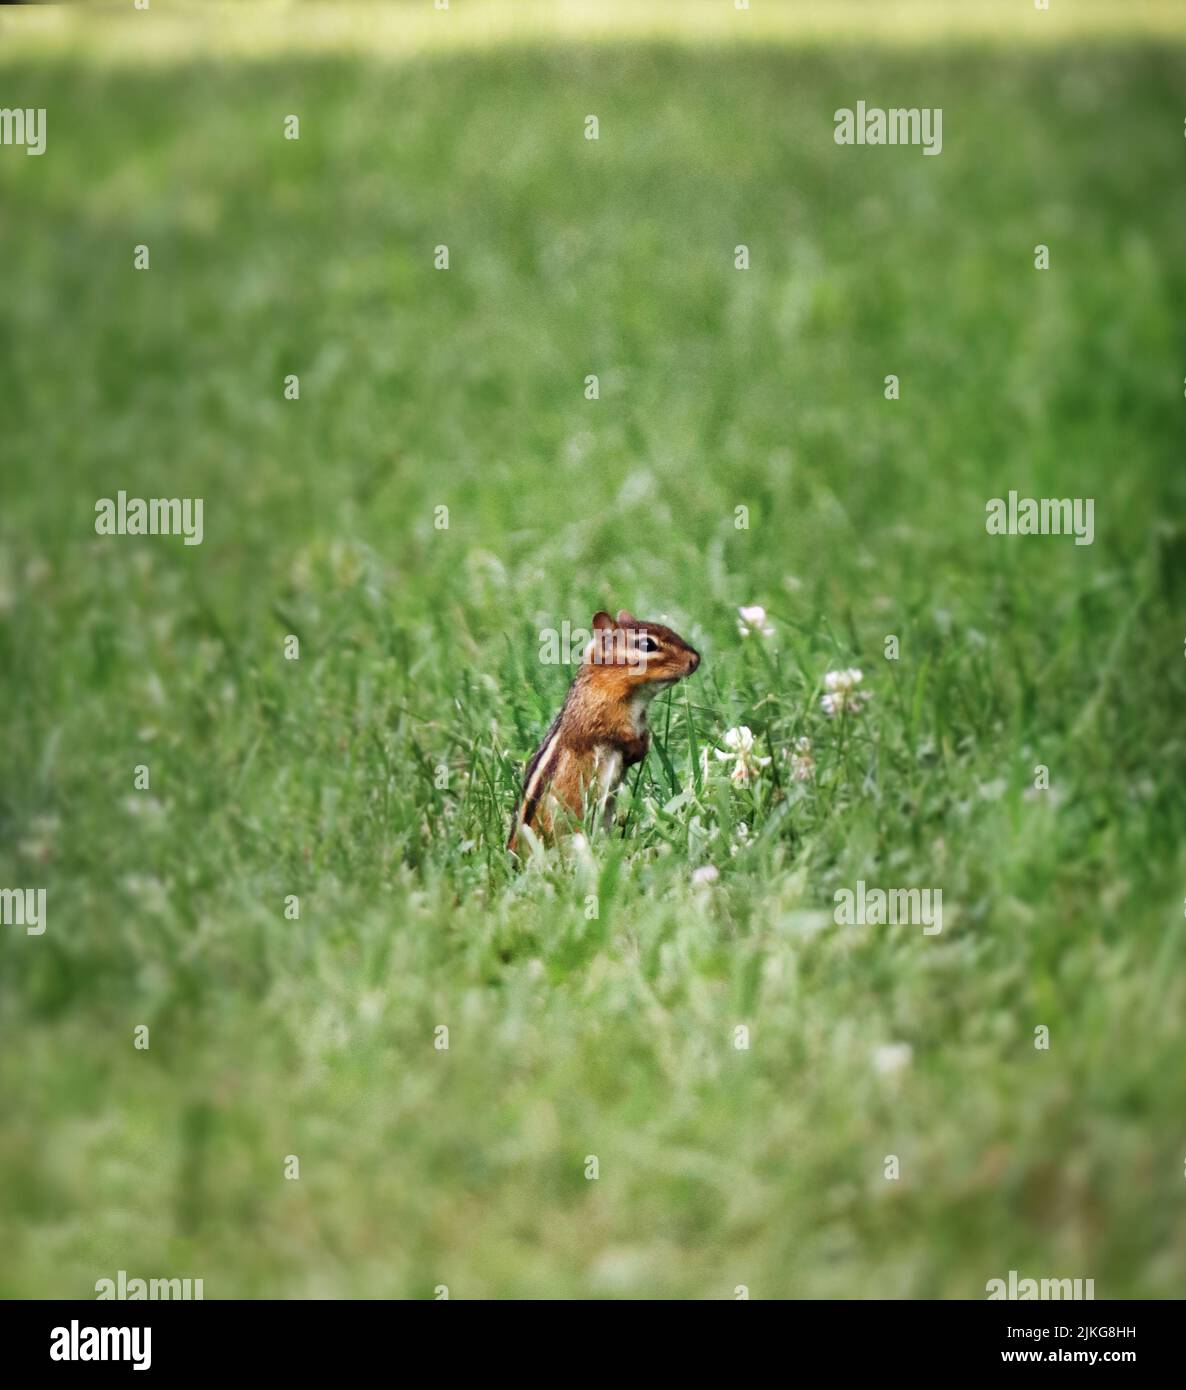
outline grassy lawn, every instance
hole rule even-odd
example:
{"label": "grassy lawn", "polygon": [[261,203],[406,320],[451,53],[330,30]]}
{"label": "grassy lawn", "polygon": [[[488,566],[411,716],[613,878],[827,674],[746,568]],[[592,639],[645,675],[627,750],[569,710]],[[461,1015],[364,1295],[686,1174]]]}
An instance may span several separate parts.
{"label": "grassy lawn", "polygon": [[[47,108],[47,154],[0,149],[0,884],[47,889],[47,931],[0,927],[0,1295],[89,1297],[102,1276],[201,1276],[208,1296],[645,1297],[981,1297],[994,1276],[1094,1277],[1096,1297],[1181,1297],[1186,1286],[1186,688],[1184,40],[694,45],[659,38],[476,45],[119,62],[99,43],[0,49],[2,104]],[[514,869],[501,850],[521,771],[572,673],[540,662],[540,632],[622,607],[669,622],[704,654],[701,671],[655,705],[656,748],[621,798],[617,831]],[[857,103],[943,107],[943,152],[835,145],[832,112]],[[127,494],[204,498],[204,541],[95,535],[95,502]],[[986,535],[985,502],[1008,494],[1094,498],[1095,540]],[[857,883],[943,890],[943,930],[834,922],[834,893]],[[744,724],[773,762],[745,787],[699,755]],[[826,671],[862,668],[865,710],[831,720],[820,707]],[[765,605],[773,636],[740,636],[742,604]],[[793,781],[788,752],[809,737],[816,776]]]}

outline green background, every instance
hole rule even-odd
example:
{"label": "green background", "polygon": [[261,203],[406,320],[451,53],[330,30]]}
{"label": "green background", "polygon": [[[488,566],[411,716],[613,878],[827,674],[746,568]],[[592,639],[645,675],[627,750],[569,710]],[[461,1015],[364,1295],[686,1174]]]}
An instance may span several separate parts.
{"label": "green background", "polygon": [[[941,40],[594,38],[294,50],[284,13],[245,51],[122,55],[99,19],[65,41],[0,45],[0,103],[48,109],[47,154],[0,148],[0,884],[48,889],[48,931],[0,928],[0,1293],[88,1297],[100,1277],[202,1277],[208,1296],[643,1297],[978,1297],[996,1276],[1094,1277],[1096,1297],[1181,1297],[1186,1266],[1184,493],[1183,43],[1133,34],[1038,43],[1019,18],[1007,41],[946,34]],[[702,670],[655,706],[656,744],[613,835],[512,872],[501,850],[520,768],[560,702],[569,671],[539,664],[539,631],[622,606],[668,621],[704,653]],[[205,499],[205,542],[94,535],[94,503],[118,491]],[[1008,493],[1095,498],[1095,542],[985,535],[985,501]],[[943,107],[943,150],[836,147],[832,111],[857,104]],[[833,893],[856,883],[943,889],[945,930],[833,924]],[[744,723],[775,762],[749,788],[699,774],[698,754]],[[874,697],[860,716],[832,722],[819,709],[825,671],[852,664]],[[814,741],[815,782],[792,783],[785,753],[801,734]],[[735,607],[764,603],[777,635],[741,639]],[[876,1070],[877,1048],[912,1046],[897,1077]]]}

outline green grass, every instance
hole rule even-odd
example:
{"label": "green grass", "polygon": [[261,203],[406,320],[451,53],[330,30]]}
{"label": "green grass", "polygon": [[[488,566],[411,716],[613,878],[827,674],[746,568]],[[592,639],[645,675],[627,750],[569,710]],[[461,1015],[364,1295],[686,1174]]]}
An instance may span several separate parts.
{"label": "green grass", "polygon": [[[113,1274],[204,1277],[206,1296],[639,1296],[981,1297],[994,1276],[1094,1277],[1097,1296],[1181,1296],[1186,1268],[1186,819],[1183,228],[1182,45],[1042,49],[503,47],[455,55],[114,67],[86,53],[0,63],[5,102],[49,109],[49,152],[39,160],[0,148],[0,750],[0,883],[48,888],[46,935],[1,929],[0,1294],[85,1296]],[[539,631],[605,606],[666,618],[704,653],[702,671],[655,706],[656,745],[612,835],[513,872],[501,849],[521,767],[560,701],[568,672],[538,663]],[[858,101],[944,107],[944,152],[835,147],[831,112]],[[94,502],[117,491],[205,498],[205,544],[94,535]],[[986,536],[985,500],[1008,492],[1095,498],[1096,543]],[[833,892],[856,882],[943,889],[944,931],[834,925]],[[753,787],[700,776],[696,752],[746,723],[775,761]],[[819,708],[824,672],[856,664],[874,698],[860,716],[832,723]],[[801,734],[814,741],[816,782],[792,783],[785,752]],[[736,605],[765,603],[777,636],[741,640]],[[897,1078],[876,1072],[874,1049],[904,1041],[914,1060]]]}

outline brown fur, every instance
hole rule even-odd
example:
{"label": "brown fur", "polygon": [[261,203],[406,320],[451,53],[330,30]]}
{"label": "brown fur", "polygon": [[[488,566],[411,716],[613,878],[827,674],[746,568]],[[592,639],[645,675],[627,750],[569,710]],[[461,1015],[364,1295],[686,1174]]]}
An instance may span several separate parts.
{"label": "brown fur", "polygon": [[[623,774],[646,757],[650,739],[645,708],[654,694],[697,670],[700,655],[671,629],[654,622],[640,621],[623,609],[615,621],[602,611],[593,618],[593,639],[559,713],[527,767],[507,846],[517,851],[520,828],[526,825],[547,841],[564,827],[581,824],[594,784],[602,778],[601,797],[606,818],[612,813],[612,796]],[[646,634],[658,647],[654,653],[644,653],[636,644]]]}

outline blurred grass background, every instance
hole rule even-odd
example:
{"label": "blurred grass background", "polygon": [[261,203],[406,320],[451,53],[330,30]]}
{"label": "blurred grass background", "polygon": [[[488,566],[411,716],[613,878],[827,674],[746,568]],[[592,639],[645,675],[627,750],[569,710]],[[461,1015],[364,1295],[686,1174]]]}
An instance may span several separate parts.
{"label": "blurred grass background", "polygon": [[[0,30],[2,103],[48,109],[47,155],[0,149],[0,748],[0,883],[48,888],[47,934],[0,933],[0,1293],[88,1297],[101,1276],[202,1276],[207,1296],[605,1296],[981,1297],[994,1276],[1094,1277],[1097,1296],[1181,1296],[1184,1276],[1183,677],[1183,37],[1174,7],[966,6],[786,7],[516,7],[455,2],[446,16],[422,6],[222,7],[140,15],[24,14]],[[500,850],[519,769],[561,698],[567,672],[538,665],[538,630],[621,605],[668,619],[705,653],[702,672],[655,710],[659,745],[625,804],[629,833],[512,875]],[[985,536],[984,501],[1008,492],[1096,498],[1096,544]],[[94,536],[94,502],[118,491],[205,498],[205,543]],[[944,108],[944,153],[834,146],[832,111],[858,102]],[[856,881],[943,887],[945,932],[832,924],[832,893]],[[780,767],[749,790],[700,777],[695,753],[748,723]],[[875,699],[860,719],[831,725],[818,710],[825,670],[860,665]],[[765,603],[777,635],[761,645],[736,633],[736,605]],[[801,734],[815,742],[815,784],[791,783],[783,754]],[[897,1078],[877,1072],[876,1049],[905,1041],[914,1060]],[[709,863],[720,880],[695,892],[690,873]]]}

